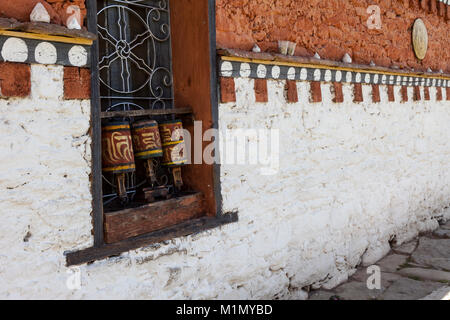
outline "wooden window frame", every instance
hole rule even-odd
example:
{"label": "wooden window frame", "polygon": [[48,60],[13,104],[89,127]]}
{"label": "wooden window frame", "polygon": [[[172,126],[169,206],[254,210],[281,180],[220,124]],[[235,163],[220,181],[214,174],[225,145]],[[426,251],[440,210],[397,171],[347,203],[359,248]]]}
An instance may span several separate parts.
{"label": "wooden window frame", "polygon": [[[124,252],[141,248],[159,242],[193,234],[238,221],[238,212],[223,213],[220,183],[220,164],[214,164],[212,169],[213,189],[213,195],[215,203],[215,212],[211,215],[181,223],[168,228],[109,244],[105,244],[104,233],[104,221],[102,191],[101,131],[100,94],[98,64],[99,54],[97,41],[94,41],[92,48],[91,64],[91,125],[92,147],[92,170],[91,181],[93,234],[94,242],[93,247],[77,251],[65,252],[67,266],[79,265],[118,255]],[[215,0],[200,0],[205,2],[200,5],[207,6],[208,23],[209,59],[204,59],[204,63],[209,64],[206,69],[210,71],[210,78],[209,82],[210,90],[204,93],[209,95],[212,128],[218,129],[218,101],[217,86],[218,82],[217,69],[215,15]],[[90,32],[97,34],[97,0],[85,1],[88,10],[87,19],[87,27]],[[171,4],[177,1],[183,1],[188,2],[188,0],[169,0]],[[196,51],[193,56],[199,56]],[[219,150],[217,144],[215,150]],[[178,90],[175,85],[174,91]]]}

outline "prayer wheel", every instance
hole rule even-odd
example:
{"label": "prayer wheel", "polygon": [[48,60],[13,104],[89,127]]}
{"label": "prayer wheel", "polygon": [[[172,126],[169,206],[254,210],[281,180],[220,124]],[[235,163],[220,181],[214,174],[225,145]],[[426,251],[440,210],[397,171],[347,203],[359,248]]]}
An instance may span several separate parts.
{"label": "prayer wheel", "polygon": [[135,164],[130,127],[129,122],[115,122],[113,123],[108,123],[102,127],[102,171],[108,173],[113,173],[116,179],[117,189],[117,193],[122,202],[127,201],[127,195],[125,183],[125,174],[136,170]]}
{"label": "prayer wheel", "polygon": [[183,136],[183,128],[181,120],[165,121],[159,125],[162,140],[163,152],[163,159],[162,164],[171,168],[175,186],[178,190],[182,187],[183,183],[181,173],[181,166],[187,163],[187,157],[185,147],[185,142]]}
{"label": "prayer wheel", "polygon": [[162,122],[159,126],[162,141],[163,145],[166,144],[170,142],[174,142],[184,140],[183,135],[183,128],[181,120],[171,120],[173,121],[168,121]]}
{"label": "prayer wheel", "polygon": [[185,154],[185,143],[182,139],[182,141],[172,142],[165,145],[163,143],[163,148],[164,152],[162,164],[170,167],[179,166],[183,165],[187,163],[187,158]]}
{"label": "prayer wheel", "polygon": [[163,150],[157,121],[151,120],[144,120],[134,123],[132,126],[132,133],[135,157],[139,159],[145,160],[145,165],[149,182],[153,187],[156,183],[156,174],[153,159],[159,157],[163,157]]}

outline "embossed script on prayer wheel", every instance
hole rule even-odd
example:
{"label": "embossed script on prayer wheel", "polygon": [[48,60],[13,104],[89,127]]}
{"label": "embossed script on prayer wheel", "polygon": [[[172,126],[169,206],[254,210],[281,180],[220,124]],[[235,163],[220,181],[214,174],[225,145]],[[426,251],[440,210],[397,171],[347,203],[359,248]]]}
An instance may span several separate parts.
{"label": "embossed script on prayer wheel", "polygon": [[187,158],[185,152],[185,144],[183,140],[182,141],[174,142],[165,146],[164,149],[164,153],[163,160],[162,164],[168,166],[178,166],[183,165],[187,163]]}
{"label": "embossed script on prayer wheel", "polygon": [[152,159],[158,157],[162,157],[163,153],[158,124],[155,120],[144,120],[136,122],[132,125],[133,145],[134,145],[135,157],[139,159],[146,160],[145,166],[148,180],[152,187],[157,183],[157,179],[155,169],[155,164]]}
{"label": "embossed script on prayer wheel", "polygon": [[146,120],[137,122],[132,125],[133,139],[134,148],[136,158],[145,160],[150,158],[161,157],[163,153],[159,130],[157,121],[152,120]]}
{"label": "embossed script on prayer wheel", "polygon": [[424,23],[421,19],[416,19],[413,26],[412,37],[413,48],[416,56],[418,59],[423,60],[425,57],[427,52],[428,46],[428,35],[426,27]]}
{"label": "embossed script on prayer wheel", "polygon": [[102,127],[102,148],[103,152],[102,157],[102,166],[104,172],[121,173],[131,172],[135,171],[135,163],[132,144],[132,140],[130,126],[127,122],[118,122],[114,123],[110,123]]}
{"label": "embossed script on prayer wheel", "polygon": [[187,156],[185,147],[186,147],[183,135],[183,128],[181,120],[174,120],[172,121],[168,121],[160,124],[160,129],[163,146],[163,152],[164,152],[162,164],[171,168],[173,178],[175,187],[179,190],[183,185],[181,170],[181,166],[187,163]]}
{"label": "embossed script on prayer wheel", "polygon": [[160,129],[162,142],[163,144],[164,145],[171,142],[176,142],[181,140],[185,140],[183,138],[183,129],[182,122],[179,120],[174,120],[172,121],[168,121],[161,123],[159,127]]}
{"label": "embossed script on prayer wheel", "polygon": [[160,124],[160,129],[164,153],[163,158],[162,164],[168,166],[177,166],[185,164],[187,161],[187,156],[185,153],[185,142],[183,136],[183,128],[181,120],[174,120],[172,121],[168,121]]}

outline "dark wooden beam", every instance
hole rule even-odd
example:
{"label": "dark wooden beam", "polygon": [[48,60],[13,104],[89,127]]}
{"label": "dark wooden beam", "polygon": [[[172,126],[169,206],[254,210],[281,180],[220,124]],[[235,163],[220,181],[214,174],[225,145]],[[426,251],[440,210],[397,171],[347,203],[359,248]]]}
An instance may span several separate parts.
{"label": "dark wooden beam", "polygon": [[233,212],[216,217],[205,217],[198,219],[187,221],[166,229],[126,240],[113,244],[106,244],[100,247],[94,247],[79,251],[73,252],[66,252],[66,265],[69,266],[79,265],[92,262],[110,257],[119,255],[125,252],[136,249],[156,243],[180,237],[191,235],[215,228],[238,221],[238,216],[237,212]]}
{"label": "dark wooden beam", "polygon": [[[97,39],[96,32],[90,32],[83,29],[80,30],[76,29],[69,29],[64,26],[40,22],[20,22],[14,19],[6,18],[0,18],[0,30],[6,30],[22,32],[41,34],[56,36],[60,36],[72,38],[82,38],[86,39],[93,40]],[[90,3],[88,3],[89,8],[94,6]],[[90,18],[88,15],[88,23]]]}
{"label": "dark wooden beam", "polygon": [[144,110],[119,111],[101,112],[101,118],[126,117],[150,116],[171,115],[175,115],[192,114],[193,112],[192,108],[175,108],[173,109],[166,109]]}
{"label": "dark wooden beam", "polygon": [[[219,130],[219,116],[218,95],[219,85],[217,57],[216,36],[216,0],[208,0],[209,31],[210,60],[211,72],[210,86],[211,106],[212,128]],[[221,168],[220,161],[216,161],[213,165],[213,187],[216,206],[216,215],[218,216],[222,215],[222,205],[223,201],[222,196],[221,183],[220,179],[221,173]],[[219,139],[213,142],[215,143],[215,155],[216,159],[220,159],[219,150],[220,150]]]}
{"label": "dark wooden beam", "polygon": [[[92,213],[94,240],[94,247],[99,247],[104,244],[103,225],[103,212],[102,189],[102,170],[101,147],[101,130],[100,107],[100,90],[99,81],[98,58],[98,41],[95,40],[91,49],[91,128],[92,150],[92,164],[91,187],[93,200],[92,205],[93,209]],[[88,10],[87,20],[88,30],[97,35],[97,1],[87,1],[87,12]]]}
{"label": "dark wooden beam", "polygon": [[104,214],[105,226],[105,243],[113,243],[143,234],[149,233],[154,231],[163,229],[169,226],[178,224],[184,221],[205,216],[204,203],[204,196],[200,193],[195,193],[167,200],[147,204],[137,208],[127,209]]}

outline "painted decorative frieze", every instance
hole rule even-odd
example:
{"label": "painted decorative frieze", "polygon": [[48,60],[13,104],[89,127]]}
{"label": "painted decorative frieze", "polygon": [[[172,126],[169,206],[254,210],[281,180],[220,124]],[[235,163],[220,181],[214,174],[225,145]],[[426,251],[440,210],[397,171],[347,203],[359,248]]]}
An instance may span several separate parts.
{"label": "painted decorative frieze", "polygon": [[258,63],[242,61],[231,61],[224,58],[220,62],[220,75],[223,77],[238,77],[260,79],[291,80],[348,83],[374,84],[412,86],[443,87],[450,87],[450,79],[446,79],[438,75],[434,76],[406,75],[381,73],[381,72],[331,68],[320,67],[304,67],[263,63]]}
{"label": "painted decorative frieze", "polygon": [[0,36],[0,61],[8,62],[12,62],[44,64],[52,64],[77,67],[90,67],[90,45],[86,43],[75,44],[49,40],[31,39],[19,37]]}
{"label": "painted decorative frieze", "polygon": [[[225,56],[219,61],[220,73],[220,101],[224,103],[236,101],[235,78],[247,78],[254,79],[255,102],[266,103],[268,98],[267,80],[274,80],[285,81],[286,99],[288,103],[295,103],[300,101],[296,81],[306,81],[310,83],[310,100],[313,104],[322,102],[322,83],[331,83],[334,96],[333,103],[344,103],[343,84],[351,84],[353,89],[353,103],[364,102],[363,85],[371,86],[372,103],[380,103],[380,86],[386,86],[389,102],[395,102],[394,86],[400,87],[400,95],[397,99],[404,103],[411,99],[415,101],[430,100],[430,87],[437,91],[435,96],[437,101],[443,100],[443,89],[446,94],[446,100],[450,100],[450,77],[444,74],[410,74],[376,70],[365,70],[356,68],[319,65],[301,65],[292,63],[245,59]],[[413,97],[408,99],[408,86],[413,88]]]}

